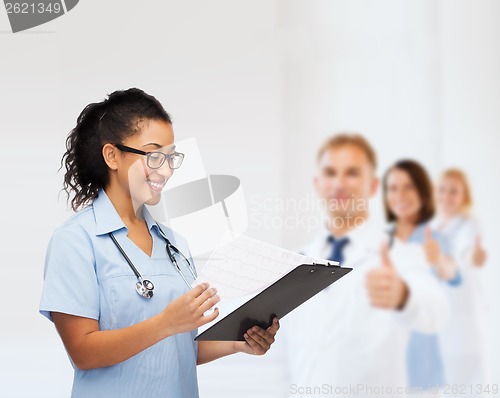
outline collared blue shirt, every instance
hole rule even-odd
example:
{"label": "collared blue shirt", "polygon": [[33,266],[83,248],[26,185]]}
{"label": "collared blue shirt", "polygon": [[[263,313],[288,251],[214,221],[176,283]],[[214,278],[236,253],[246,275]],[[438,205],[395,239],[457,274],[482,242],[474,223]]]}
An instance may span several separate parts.
{"label": "collared blue shirt", "polygon": [[[44,283],[39,312],[51,320],[50,312],[59,312],[98,320],[101,331],[128,327],[160,313],[170,302],[188,291],[186,284],[167,256],[165,240],[159,235],[158,227],[147,209],[143,206],[142,214],[154,241],[151,258],[127,237],[127,229],[104,190],[100,190],[98,196],[91,205],[74,214],[55,231],[49,243],[45,261]],[[198,398],[196,366],[198,346],[194,340],[197,330],[168,337],[125,361],[109,367],[86,370],[76,368],[70,358],[74,371],[74,379],[72,393],[72,398],[105,397],[136,398],[142,396],[149,397]],[[154,285],[154,296],[150,299],[143,298],[135,290],[137,278],[109,236],[111,232],[143,277],[152,281]],[[169,239],[194,265],[187,245],[184,239],[165,226],[160,226]],[[178,261],[186,278],[192,283],[193,278],[184,261]]]}

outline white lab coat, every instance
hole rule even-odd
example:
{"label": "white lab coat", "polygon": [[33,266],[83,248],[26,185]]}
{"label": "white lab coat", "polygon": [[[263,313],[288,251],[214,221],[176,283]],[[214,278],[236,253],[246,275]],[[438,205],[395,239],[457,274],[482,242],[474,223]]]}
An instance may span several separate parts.
{"label": "white lab coat", "polygon": [[[426,262],[422,248],[418,245],[402,243],[396,240],[390,252],[391,258],[401,277],[407,282],[410,292],[407,304],[402,311],[376,309],[370,305],[366,287],[366,274],[369,269],[380,266],[380,246],[383,239],[387,239],[382,227],[368,221],[348,234],[351,243],[344,250],[344,266],[353,268],[352,272],[312,298],[281,320],[280,336],[286,347],[290,397],[305,396],[374,396],[387,392],[394,396],[403,396],[397,392],[406,387],[406,348],[411,329],[430,333],[440,331],[446,324],[449,310],[446,298],[438,281],[432,274]],[[331,247],[327,242],[328,231],[325,231],[304,250],[306,255],[325,258],[330,255]]]}
{"label": "white lab coat", "polygon": [[440,335],[440,345],[444,366],[446,383],[452,385],[476,386],[477,384],[486,383],[487,363],[487,356],[486,309],[481,278],[482,269],[474,266],[470,261],[474,243],[479,233],[478,223],[472,218],[458,215],[443,227],[440,219],[433,220],[432,227],[440,231],[447,239],[450,247],[451,254],[456,261],[462,277],[462,284],[456,287],[447,287],[446,292],[450,302],[451,315],[449,324]]}

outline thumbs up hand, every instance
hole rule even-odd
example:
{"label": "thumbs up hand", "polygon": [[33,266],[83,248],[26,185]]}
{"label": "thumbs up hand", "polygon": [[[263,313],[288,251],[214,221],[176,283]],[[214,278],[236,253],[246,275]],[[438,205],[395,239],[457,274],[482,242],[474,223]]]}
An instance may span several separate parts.
{"label": "thumbs up hand", "polygon": [[368,295],[372,306],[387,309],[402,309],[407,301],[409,291],[408,287],[398,274],[389,256],[389,247],[387,242],[383,242],[380,250],[381,262],[381,266],[372,269],[367,273],[366,284]]}
{"label": "thumbs up hand", "polygon": [[425,239],[423,245],[424,250],[426,257],[428,263],[435,266],[441,263],[441,251],[438,243],[432,236],[432,232],[430,227],[426,225],[425,234]]}
{"label": "thumbs up hand", "polygon": [[444,254],[441,250],[438,241],[432,237],[432,232],[429,226],[426,226],[423,247],[427,262],[435,269],[439,278],[443,280],[450,281],[454,280],[457,276],[457,265],[453,257]]}
{"label": "thumbs up hand", "polygon": [[483,266],[486,261],[487,255],[481,244],[481,237],[477,236],[475,240],[475,241],[472,254],[472,262],[474,266],[479,267]]}

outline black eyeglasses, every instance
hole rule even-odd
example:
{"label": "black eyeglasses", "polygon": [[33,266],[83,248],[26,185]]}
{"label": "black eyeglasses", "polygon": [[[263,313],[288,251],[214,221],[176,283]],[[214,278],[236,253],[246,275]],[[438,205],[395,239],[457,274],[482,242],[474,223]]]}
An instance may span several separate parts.
{"label": "black eyeglasses", "polygon": [[142,155],[147,156],[147,166],[152,169],[156,169],[160,168],[164,163],[167,159],[168,164],[171,169],[178,169],[182,164],[184,157],[184,153],[175,152],[170,154],[166,154],[159,151],[155,151],[147,152],[133,148],[120,144],[113,144],[120,150],[126,152],[138,154]]}

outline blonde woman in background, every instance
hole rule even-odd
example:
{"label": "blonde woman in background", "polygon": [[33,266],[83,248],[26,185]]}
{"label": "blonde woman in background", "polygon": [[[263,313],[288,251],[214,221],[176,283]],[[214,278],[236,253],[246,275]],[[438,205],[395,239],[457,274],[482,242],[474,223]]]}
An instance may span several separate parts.
{"label": "blonde woman in background", "polygon": [[440,343],[449,391],[454,396],[480,396],[484,387],[486,369],[485,348],[485,305],[482,297],[483,291],[480,272],[486,261],[486,254],[481,244],[481,239],[477,221],[471,216],[472,200],[470,186],[464,173],[457,169],[448,169],[443,172],[437,186],[436,199],[438,215],[432,224],[434,228],[447,238],[450,248],[450,252],[456,261],[462,276],[462,283],[459,287],[447,290],[450,299],[451,309],[451,320],[448,327],[440,336]]}

